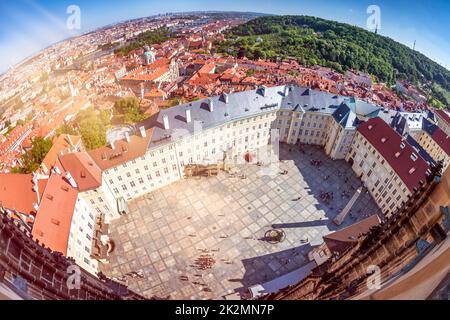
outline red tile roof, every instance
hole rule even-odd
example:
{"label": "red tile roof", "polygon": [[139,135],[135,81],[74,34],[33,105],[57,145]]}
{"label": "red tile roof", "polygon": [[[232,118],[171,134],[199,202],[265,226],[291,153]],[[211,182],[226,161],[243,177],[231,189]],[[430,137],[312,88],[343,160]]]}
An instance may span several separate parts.
{"label": "red tile roof", "polygon": [[[0,174],[0,204],[5,208],[12,210],[16,210],[21,213],[26,214],[36,214],[33,205],[38,203],[37,193],[33,191],[33,182],[31,174]],[[47,183],[47,178],[42,180],[38,180],[37,185],[38,185],[39,195],[41,198]]]}
{"label": "red tile roof", "polygon": [[75,206],[77,201],[78,191],[70,186],[64,175],[56,174],[52,174],[49,180],[42,199],[33,227],[32,232],[33,238],[37,240],[54,251],[60,252],[66,256],[71,224]]}
{"label": "red tile roof", "polygon": [[53,138],[53,143],[52,147],[42,162],[48,170],[54,165],[56,160],[59,155],[70,152],[73,152],[76,148],[80,147],[81,141],[81,136],[76,136],[64,134],[54,139]]}
{"label": "red tile roof", "polygon": [[449,126],[450,124],[450,117],[445,111],[441,110],[436,110],[435,112],[444,120],[446,121]]}
{"label": "red tile roof", "polygon": [[[393,129],[380,118],[377,117],[361,124],[358,128],[358,132],[364,136],[383,157],[397,174],[411,192],[420,186],[420,181],[426,182],[428,175],[427,171],[431,168],[408,143]],[[411,154],[415,154],[417,158],[414,162]],[[403,142],[404,148],[400,148]]]}
{"label": "red tile roof", "polygon": [[153,130],[149,128],[146,132],[146,137],[142,138],[138,133],[130,137],[130,141],[129,143],[125,140],[114,141],[115,149],[112,149],[110,145],[106,146],[90,151],[89,150],[89,155],[102,170],[107,170],[129,161],[143,156],[146,152],[151,139]]}
{"label": "red tile roof", "polygon": [[431,136],[434,141],[445,151],[448,156],[450,156],[450,137],[446,135],[446,133],[442,130],[439,128],[437,128]]}
{"label": "red tile roof", "polygon": [[102,178],[102,173],[101,169],[97,166],[87,153],[71,153],[59,157],[59,160],[65,171],[69,171],[77,184],[79,191],[85,191],[95,189],[101,186]]}
{"label": "red tile roof", "polygon": [[372,216],[343,229],[332,233],[328,235],[323,237],[324,241],[331,252],[335,253],[336,252],[340,254],[345,252],[349,248],[353,246],[357,242],[359,237],[364,234],[370,231],[371,228],[380,224],[381,222],[380,218],[376,215],[372,215]]}

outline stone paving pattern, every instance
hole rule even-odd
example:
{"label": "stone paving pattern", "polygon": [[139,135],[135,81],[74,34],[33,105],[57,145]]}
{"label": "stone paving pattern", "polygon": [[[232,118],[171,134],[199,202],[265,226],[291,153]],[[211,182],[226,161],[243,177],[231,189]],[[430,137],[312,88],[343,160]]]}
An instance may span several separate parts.
{"label": "stone paving pattern", "polygon": [[[348,164],[344,160],[334,161],[326,156],[321,148],[309,146],[293,147],[282,145],[280,149],[280,169],[289,171],[287,175],[267,176],[258,176],[260,166],[246,165],[241,168],[248,178],[232,177],[223,172],[217,177],[194,177],[173,184],[130,202],[130,214],[110,224],[110,238],[117,244],[108,264],[104,266],[105,274],[112,277],[120,277],[130,272],[143,272],[143,278],[128,278],[127,283],[131,289],[148,297],[155,295],[172,299],[222,299],[227,295],[235,293],[245,294],[249,286],[265,282],[290,272],[308,263],[308,253],[311,247],[323,243],[322,237],[339,228],[331,221],[348,202],[360,183]],[[370,195],[365,192],[358,200],[340,228],[350,225],[372,214],[381,214]],[[264,240],[264,234],[273,227],[284,230],[286,237],[283,243],[270,244]],[[320,191],[334,192],[334,199],[328,206],[320,201]],[[202,255],[212,258],[209,262],[211,268],[200,270],[196,264]],[[311,159],[324,161],[320,168],[310,165]],[[349,191],[350,197],[341,197],[342,190]],[[309,243],[301,244],[307,238]]]}

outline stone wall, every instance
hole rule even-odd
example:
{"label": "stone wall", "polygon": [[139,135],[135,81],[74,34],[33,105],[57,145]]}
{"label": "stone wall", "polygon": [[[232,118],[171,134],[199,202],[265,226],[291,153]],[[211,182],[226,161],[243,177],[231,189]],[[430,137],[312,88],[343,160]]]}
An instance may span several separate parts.
{"label": "stone wall", "polygon": [[[13,290],[16,294],[24,299],[51,300],[111,300],[140,299],[144,298],[129,290],[123,285],[106,278],[100,274],[98,278],[92,275],[80,268],[79,286],[76,286],[77,281],[73,281],[73,270],[68,269],[72,266],[76,267],[74,261],[65,257],[60,254],[42,246],[33,240],[30,233],[17,222],[6,216],[0,207],[0,284],[4,285]],[[78,288],[70,290],[68,286]]]}

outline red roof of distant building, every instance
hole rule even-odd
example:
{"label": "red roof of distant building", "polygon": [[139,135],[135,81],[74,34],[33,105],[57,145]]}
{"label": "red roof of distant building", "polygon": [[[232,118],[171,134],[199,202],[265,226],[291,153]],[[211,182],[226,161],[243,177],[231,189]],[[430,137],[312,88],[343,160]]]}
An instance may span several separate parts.
{"label": "red roof of distant building", "polygon": [[[420,187],[420,181],[426,182],[428,175],[429,166],[407,142],[393,129],[380,118],[378,117],[363,123],[358,127],[358,131],[362,134],[383,157],[397,174],[411,192],[416,188]],[[412,159],[414,153],[416,160]],[[403,149],[400,145],[404,145]]]}
{"label": "red roof of distant building", "polygon": [[446,152],[446,154],[450,156],[450,137],[446,135],[446,133],[442,130],[439,128],[437,128],[431,136],[434,141]]}
{"label": "red roof of distant building", "polygon": [[444,120],[446,121],[449,126],[450,124],[450,117],[445,111],[441,110],[436,110],[435,112]]}

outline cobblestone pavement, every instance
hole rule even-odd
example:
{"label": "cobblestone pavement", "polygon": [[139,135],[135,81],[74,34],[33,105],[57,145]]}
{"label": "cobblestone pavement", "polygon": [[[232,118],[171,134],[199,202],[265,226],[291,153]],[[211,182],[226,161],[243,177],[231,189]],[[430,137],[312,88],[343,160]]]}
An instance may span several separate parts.
{"label": "cobblestone pavement", "polygon": [[[330,160],[320,148],[302,145],[303,153],[295,146],[290,152],[288,146],[281,146],[280,155],[281,160],[280,169],[289,171],[286,175],[279,174],[274,177],[257,175],[261,167],[254,165],[247,165],[242,168],[248,178],[232,177],[223,172],[217,177],[190,178],[173,184],[132,201],[129,205],[131,213],[110,225],[110,238],[115,242],[116,247],[110,258],[110,264],[105,266],[105,274],[114,277],[120,277],[130,272],[143,272],[143,278],[129,278],[128,283],[131,289],[148,297],[155,295],[172,299],[222,299],[229,294],[246,292],[249,286],[268,281],[299,268],[308,262],[307,254],[311,247],[323,243],[322,237],[337,229],[332,220],[348,202],[360,183],[348,164],[344,160],[336,161]],[[370,195],[364,192],[353,206],[352,212],[339,228],[352,224],[368,215],[380,212]],[[282,229],[287,237],[282,243],[270,244],[264,240],[265,233],[272,228]],[[327,205],[320,200],[321,191],[334,192],[333,200]],[[319,167],[312,166],[309,160],[319,160],[324,163]],[[349,196],[340,196],[344,190],[349,192]],[[309,240],[309,244],[301,244],[305,237]]]}

